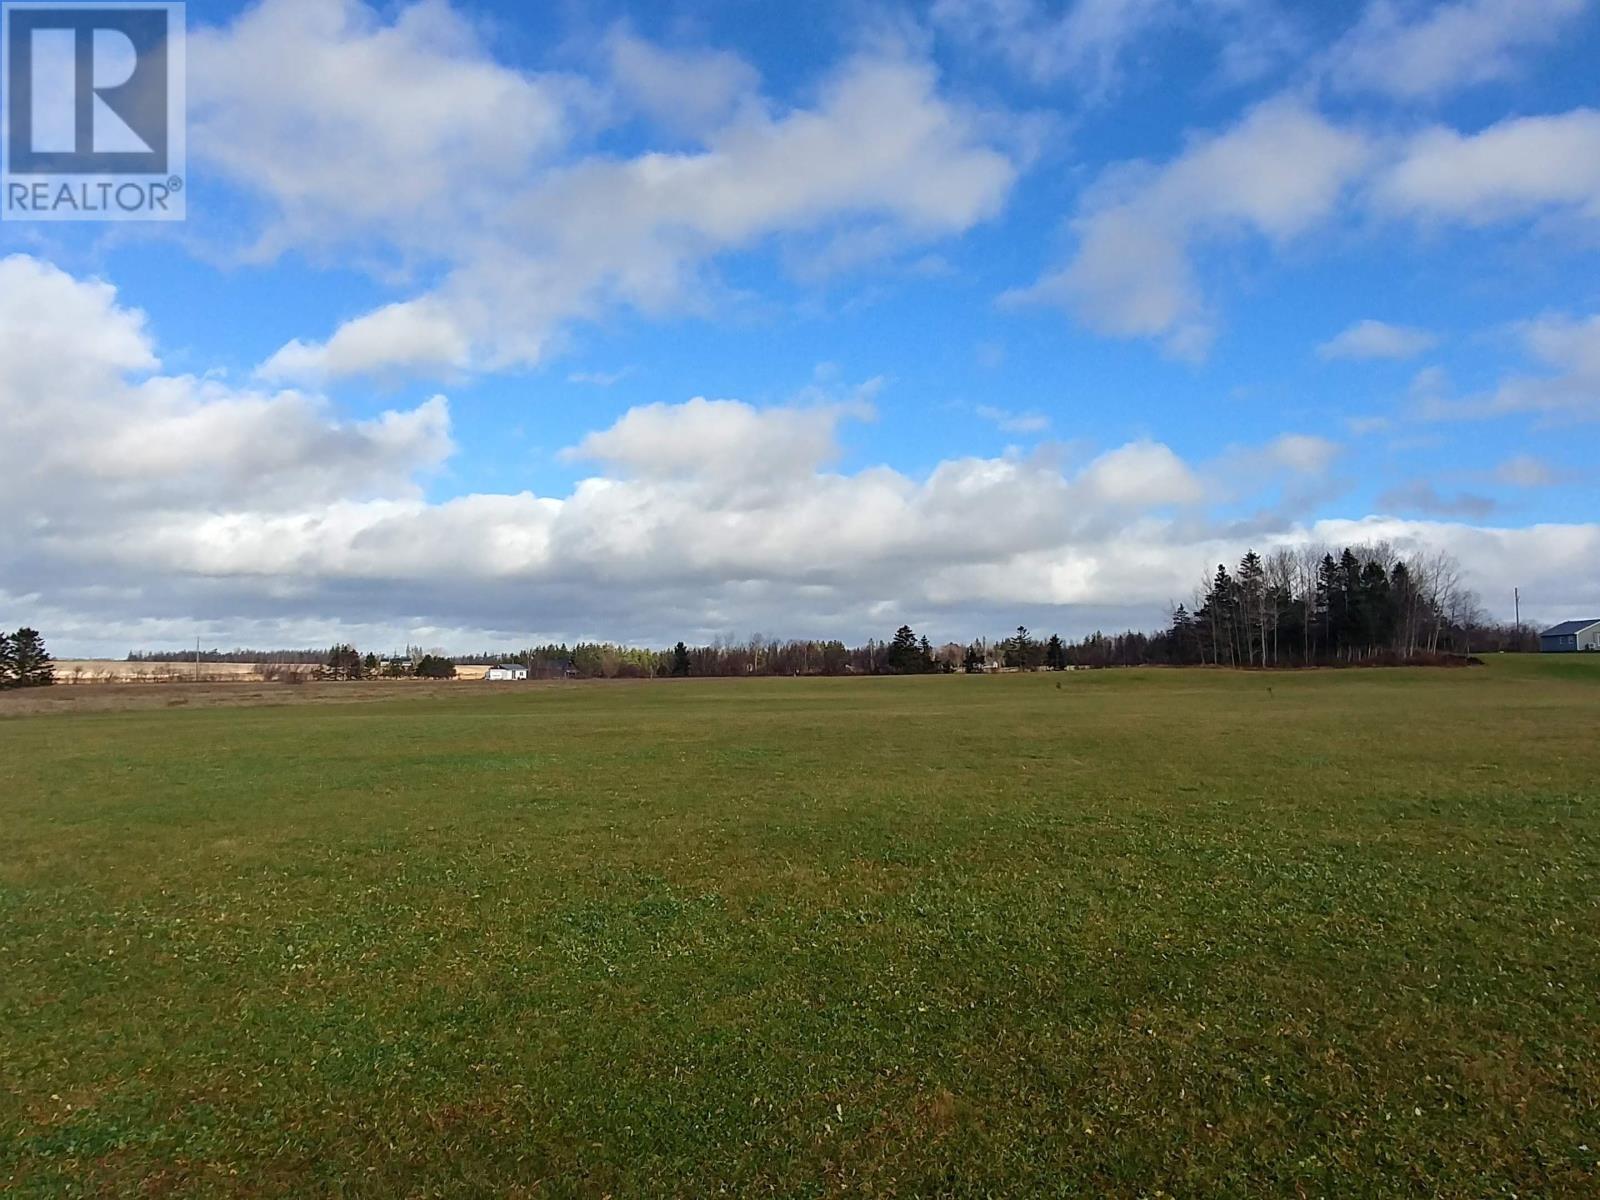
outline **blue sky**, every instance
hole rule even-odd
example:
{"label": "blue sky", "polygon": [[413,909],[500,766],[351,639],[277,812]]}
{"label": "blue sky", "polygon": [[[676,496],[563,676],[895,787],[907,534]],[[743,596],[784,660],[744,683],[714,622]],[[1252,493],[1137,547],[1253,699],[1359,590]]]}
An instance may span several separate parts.
{"label": "blue sky", "polygon": [[993,634],[1021,621],[1065,633],[1158,622],[1214,562],[1246,550],[1363,538],[1453,556],[1489,611],[1507,614],[1515,585],[1535,620],[1600,614],[1595,424],[1600,418],[1600,6],[1586,0],[1306,3],[1272,0],[943,0],[929,4],[522,4],[269,0],[189,5],[189,219],[181,225],[0,224],[0,414],[10,426],[0,496],[20,518],[0,558],[0,613],[44,627],[66,653],[116,653],[136,645],[417,641],[451,647],[582,636],[648,642],[749,635],[879,637],[906,619],[941,639]]}

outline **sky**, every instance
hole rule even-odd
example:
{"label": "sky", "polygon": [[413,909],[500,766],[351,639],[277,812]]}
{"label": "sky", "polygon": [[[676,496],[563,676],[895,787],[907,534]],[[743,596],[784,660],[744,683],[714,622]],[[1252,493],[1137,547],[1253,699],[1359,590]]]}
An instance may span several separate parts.
{"label": "sky", "polygon": [[1600,615],[1600,7],[1592,0],[1053,0],[604,2],[265,0],[188,5],[188,219],[182,223],[0,222],[0,625],[35,625],[61,657],[183,646],[506,647],[579,638],[656,645],[751,637],[886,637],[905,621],[939,642],[997,635],[1020,624],[1063,635],[1158,626],[1217,564],[1282,545],[1374,541],[1455,555],[1489,613],[1541,623]]}

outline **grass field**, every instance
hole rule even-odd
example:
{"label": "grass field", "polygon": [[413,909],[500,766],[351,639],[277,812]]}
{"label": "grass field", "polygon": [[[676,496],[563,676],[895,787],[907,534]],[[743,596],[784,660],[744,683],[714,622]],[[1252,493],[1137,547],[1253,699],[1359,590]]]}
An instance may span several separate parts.
{"label": "grass field", "polygon": [[413,692],[363,703],[68,713],[0,719],[0,1190],[9,1195],[682,1196],[1596,1196],[1600,1176],[1600,661],[1526,658],[1469,670],[1244,674],[1158,671],[978,678],[665,683]]}

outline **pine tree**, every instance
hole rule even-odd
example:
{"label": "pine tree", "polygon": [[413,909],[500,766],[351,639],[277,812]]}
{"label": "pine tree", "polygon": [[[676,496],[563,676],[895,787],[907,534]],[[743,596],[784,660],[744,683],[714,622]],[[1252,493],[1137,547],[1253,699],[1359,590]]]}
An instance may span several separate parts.
{"label": "pine tree", "polygon": [[680,641],[674,646],[671,673],[674,677],[688,677],[691,673],[691,665],[688,648],[684,642]]}
{"label": "pine tree", "polygon": [[18,676],[14,640],[10,635],[0,632],[0,689],[12,688],[21,685]]}
{"label": "pine tree", "polygon": [[436,679],[453,679],[456,675],[456,667],[447,659],[433,655],[424,655],[418,662],[416,668],[416,674],[419,678]]}
{"label": "pine tree", "polygon": [[1029,669],[1034,643],[1027,628],[1019,625],[1014,637],[1005,643],[1004,658],[1004,666],[1019,669]]}
{"label": "pine tree", "polygon": [[16,686],[27,687],[49,686],[55,683],[54,665],[47,651],[41,635],[35,630],[25,627],[16,631],[11,640],[11,653]]}
{"label": "pine tree", "polygon": [[1266,616],[1265,611],[1266,589],[1264,564],[1258,554],[1252,548],[1244,557],[1240,564],[1238,575],[1240,622],[1246,665],[1253,665],[1257,662],[1256,647],[1260,648],[1259,665],[1266,666]]}
{"label": "pine tree", "polygon": [[911,628],[903,625],[896,632],[886,654],[885,667],[892,674],[921,674],[932,670],[933,664],[931,649],[924,638],[919,640]]}
{"label": "pine tree", "polygon": [[963,668],[966,674],[975,674],[983,672],[984,659],[977,645],[968,645],[963,658]]}
{"label": "pine tree", "polygon": [[352,645],[340,644],[331,648],[325,660],[325,673],[327,678],[334,680],[353,680],[361,678],[363,668],[361,655]]}
{"label": "pine tree", "polygon": [[1052,635],[1047,643],[1045,653],[1045,666],[1052,671],[1062,671],[1066,666],[1066,654],[1064,646],[1058,635]]}
{"label": "pine tree", "polygon": [[1214,660],[1220,665],[1225,651],[1229,665],[1236,666],[1238,660],[1235,635],[1236,615],[1236,585],[1223,564],[1219,564],[1206,599],[1206,605],[1210,618]]}
{"label": "pine tree", "polygon": [[1174,612],[1170,635],[1172,646],[1172,659],[1175,663],[1183,665],[1192,664],[1200,658],[1194,618],[1189,613],[1185,605],[1180,604]]}

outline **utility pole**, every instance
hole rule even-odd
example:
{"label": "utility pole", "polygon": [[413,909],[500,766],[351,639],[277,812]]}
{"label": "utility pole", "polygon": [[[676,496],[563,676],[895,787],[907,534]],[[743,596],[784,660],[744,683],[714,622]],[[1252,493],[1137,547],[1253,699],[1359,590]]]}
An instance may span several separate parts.
{"label": "utility pole", "polygon": [[199,683],[200,677],[200,659],[201,653],[200,644],[200,640],[197,636],[195,655],[195,681]]}
{"label": "utility pole", "polygon": [[1523,640],[1523,629],[1520,614],[1520,588],[1514,588],[1514,595],[1515,615],[1518,644],[1517,649],[1521,652]]}

